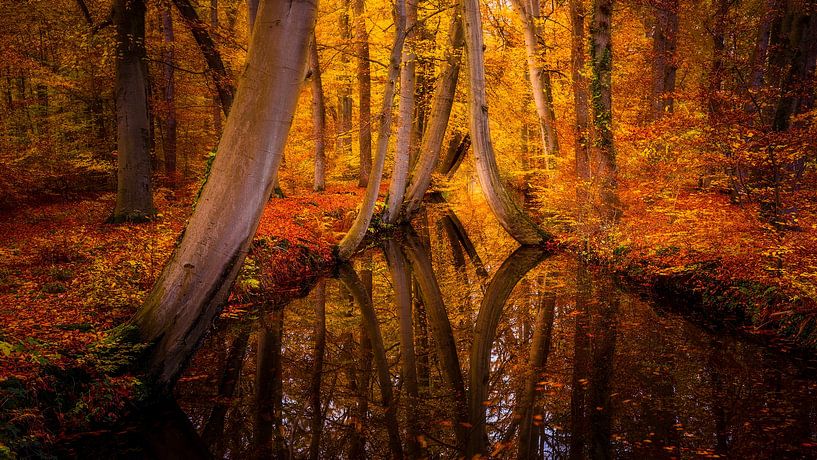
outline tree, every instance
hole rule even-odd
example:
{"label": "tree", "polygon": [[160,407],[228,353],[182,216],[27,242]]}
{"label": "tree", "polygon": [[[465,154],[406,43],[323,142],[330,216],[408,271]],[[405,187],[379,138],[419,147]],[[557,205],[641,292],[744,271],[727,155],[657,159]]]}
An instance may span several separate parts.
{"label": "tree", "polygon": [[469,85],[469,122],[476,162],[476,167],[480,184],[489,206],[503,228],[522,245],[535,245],[551,240],[552,236],[537,227],[524,213],[513,200],[505,188],[499,175],[489,127],[487,98],[486,93],[484,61],[484,49],[480,11],[478,0],[463,0],[462,6],[466,48],[468,53]]}
{"label": "tree", "polygon": [[326,119],[324,95],[323,91],[319,58],[316,38],[313,33],[310,49],[311,85],[312,91],[312,105],[313,131],[315,138],[314,169],[314,173],[313,190],[317,192],[325,190],[325,180],[326,158],[325,151],[326,129]]}
{"label": "tree", "polygon": [[309,0],[269,1],[259,11],[259,24],[263,24],[253,36],[245,69],[233,112],[228,118],[215,161],[181,240],[132,323],[138,327],[141,340],[152,345],[147,358],[147,374],[160,389],[168,389],[176,379],[225,301],[249,248],[263,209],[272,190],[272,173],[278,166],[291,123],[306,65],[308,48],[316,13],[315,3]]}
{"label": "tree", "polygon": [[365,0],[354,0],[355,30],[355,50],[357,57],[358,94],[359,102],[359,132],[358,136],[359,144],[359,158],[360,164],[359,168],[358,187],[367,187],[372,164],[371,142],[372,138],[371,111],[371,75],[369,57],[369,39],[365,16]]}
{"label": "tree", "polygon": [[665,114],[674,112],[674,97],[675,83],[677,70],[676,53],[679,22],[679,0],[652,0],[655,18],[655,25],[653,31],[651,104],[650,119],[655,120],[662,118]]}
{"label": "tree", "polygon": [[[217,96],[213,98],[213,117],[214,131],[217,138],[221,133],[222,128],[221,109],[218,97]],[[210,25],[213,30],[218,30],[219,24],[218,4],[218,0],[211,0],[210,5]]]}
{"label": "tree", "polygon": [[395,36],[390,56],[388,75],[388,79],[386,83],[380,117],[376,153],[361,207],[350,229],[338,245],[337,253],[339,258],[347,259],[351,256],[365,236],[372,218],[379,191],[381,179],[391,131],[392,109],[396,82],[400,72],[400,65],[403,45],[405,41],[406,8],[405,0],[397,0],[395,8],[395,15],[396,23]]}
{"label": "tree", "polygon": [[145,23],[146,5],[144,0],[116,0],[113,5],[113,21],[116,31],[116,88],[118,168],[116,205],[110,222],[141,221],[149,219],[155,214],[152,194],[151,175],[151,164],[149,146],[149,135],[147,55],[145,45]]}
{"label": "tree", "polygon": [[[172,182],[175,178],[177,165],[177,119],[175,97],[175,41],[171,8],[166,6],[162,11],[163,55],[164,101],[162,143],[164,159],[165,172],[170,178]],[[218,114],[220,115],[220,108]]]}
{"label": "tree", "polygon": [[[575,142],[574,146],[577,177],[579,181],[588,182],[591,177],[591,146],[589,118],[589,100],[587,79],[584,73],[586,64],[584,35],[585,31],[585,9],[583,0],[569,0],[571,24],[571,74],[574,97],[575,115]],[[580,194],[579,206],[585,201],[580,197],[584,194]],[[585,188],[584,184],[579,184],[580,190]]]}

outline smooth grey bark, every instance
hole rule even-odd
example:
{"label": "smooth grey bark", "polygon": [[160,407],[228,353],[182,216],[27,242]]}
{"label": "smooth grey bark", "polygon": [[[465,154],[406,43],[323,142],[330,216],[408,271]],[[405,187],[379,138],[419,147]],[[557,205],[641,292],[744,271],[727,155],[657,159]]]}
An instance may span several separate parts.
{"label": "smooth grey bark", "polygon": [[348,263],[342,263],[338,269],[339,277],[347,289],[351,293],[361,312],[365,331],[370,343],[381,393],[381,403],[384,408],[389,441],[389,447],[393,458],[403,458],[402,448],[397,418],[397,406],[394,401],[393,390],[388,362],[380,328],[373,305],[372,300],[363,283]]}
{"label": "smooth grey bark", "polygon": [[652,0],[655,18],[655,24],[653,32],[652,64],[651,109],[649,114],[650,120],[657,120],[674,111],[674,96],[677,67],[676,56],[680,6],[678,0]]}
{"label": "smooth grey bark", "polygon": [[326,136],[326,112],[318,50],[317,45],[316,38],[313,32],[310,49],[310,54],[312,102],[313,134],[315,138],[314,169],[314,173],[313,190],[317,192],[325,190],[325,179],[326,161],[325,144]]}
{"label": "smooth grey bark", "polygon": [[150,150],[149,145],[148,81],[147,56],[145,45],[145,23],[146,5],[144,0],[116,0],[113,5],[113,23],[116,29],[115,90],[117,125],[117,150],[118,159],[116,204],[110,222],[137,221],[144,221],[156,215],[152,195]]}
{"label": "smooth grey bark", "polygon": [[592,18],[590,28],[591,39],[590,48],[591,78],[591,97],[596,143],[596,149],[598,153],[598,177],[604,214],[603,218],[609,221],[617,220],[621,212],[617,192],[617,165],[613,131],[612,90],[612,73],[613,57],[611,27],[613,8],[613,0],[592,0]]}
{"label": "smooth grey bark", "polygon": [[326,343],[326,280],[320,280],[315,289],[315,313],[316,317],[314,355],[313,367],[310,378],[310,391],[309,395],[311,412],[309,456],[310,460],[317,460],[320,456],[320,442],[324,419],[321,407],[321,384]]}
{"label": "smooth grey bark", "polygon": [[163,96],[165,106],[163,122],[162,142],[165,172],[173,182],[175,178],[177,167],[177,119],[175,99],[175,41],[171,8],[166,6],[162,11],[163,53],[162,51],[164,86],[164,92]]}
{"label": "smooth grey bark", "polygon": [[544,161],[545,169],[549,168],[548,155],[558,155],[559,151],[558,135],[555,126],[555,114],[553,108],[552,86],[550,72],[544,65],[544,61],[546,50],[543,22],[546,18],[542,14],[542,8],[540,0],[512,0],[523,23],[523,33],[526,50],[526,58],[528,66],[528,76],[532,88],[534,103],[536,108],[540,133],[545,156]]}
{"label": "smooth grey bark", "polygon": [[391,131],[392,107],[395,91],[396,82],[400,72],[400,65],[402,50],[405,40],[405,33],[406,15],[405,0],[396,0],[396,27],[395,36],[390,56],[388,78],[385,88],[382,109],[380,114],[376,154],[374,159],[362,205],[351,228],[338,245],[338,258],[347,259],[351,256],[365,236],[371,220],[378,195]]}
{"label": "smooth grey bark", "polygon": [[449,39],[444,66],[437,81],[433,97],[427,126],[424,132],[420,148],[420,154],[408,188],[406,192],[401,217],[401,221],[409,221],[420,207],[424,196],[431,182],[431,176],[440,161],[440,155],[444,138],[448,125],[455,95],[461,64],[462,49],[464,45],[464,36],[461,19],[459,17],[460,8],[457,8],[453,15],[451,24],[449,28]]}
{"label": "smooth grey bark", "polygon": [[372,139],[371,100],[371,75],[369,57],[369,39],[365,15],[365,0],[353,0],[354,20],[355,51],[357,56],[357,67],[359,110],[359,134],[358,132],[360,166],[359,170],[358,187],[367,187],[372,163],[372,148],[371,143]]}
{"label": "smooth grey bark", "polygon": [[479,0],[462,0],[463,17],[469,74],[469,123],[476,162],[476,167],[480,184],[489,206],[502,227],[516,240],[522,245],[536,245],[552,240],[552,236],[541,229],[531,221],[513,200],[502,182],[497,165],[491,137],[489,125],[484,62],[484,45],[479,4]]}
{"label": "smooth grey bark", "polygon": [[388,224],[393,224],[398,220],[401,210],[406,189],[409,171],[412,137],[414,124],[416,77],[416,54],[414,50],[416,33],[415,28],[417,20],[417,0],[406,0],[406,43],[403,47],[400,80],[400,95],[398,111],[398,127],[394,160],[388,195],[387,204],[382,217],[383,221]]}
{"label": "smooth grey bark", "polygon": [[485,414],[486,407],[483,403],[488,399],[490,360],[490,355],[500,318],[506,302],[518,282],[544,259],[546,252],[540,247],[523,246],[510,255],[499,268],[486,289],[474,327],[473,342],[470,354],[470,364],[468,401],[469,421],[472,426],[465,457],[471,459],[474,455],[486,453]]}
{"label": "smooth grey bark", "polygon": [[141,340],[152,345],[146,360],[148,377],[161,388],[170,389],[223,305],[246,255],[272,187],[271,177],[279,162],[290,127],[305,69],[308,45],[315,21],[316,4],[308,0],[278,2],[270,0],[261,8],[233,113],[228,118],[215,161],[181,240],[140,310],[131,322],[138,327]]}

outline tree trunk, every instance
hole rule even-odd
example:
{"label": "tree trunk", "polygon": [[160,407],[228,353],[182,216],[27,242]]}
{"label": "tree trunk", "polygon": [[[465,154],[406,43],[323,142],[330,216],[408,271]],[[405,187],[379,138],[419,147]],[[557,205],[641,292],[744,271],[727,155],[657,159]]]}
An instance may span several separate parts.
{"label": "tree trunk", "polygon": [[420,155],[407,191],[402,214],[402,221],[409,221],[420,206],[431,181],[431,176],[439,162],[442,145],[449,121],[454,99],[461,63],[461,56],[464,40],[462,25],[458,7],[453,16],[449,31],[449,41],[446,53],[446,61],[436,85],[432,101],[428,124],[424,133],[420,149]]}
{"label": "tree trunk", "polygon": [[544,34],[540,0],[513,0],[523,23],[523,32],[526,49],[526,56],[528,67],[528,75],[531,85],[538,118],[538,123],[545,155],[544,162],[545,169],[549,169],[549,155],[558,155],[559,147],[558,138],[555,126],[555,117],[553,106],[552,87],[550,73],[544,66],[545,48]]}
{"label": "tree trunk", "polygon": [[114,3],[113,19],[116,30],[116,92],[118,168],[116,205],[110,222],[137,221],[144,221],[156,215],[152,195],[149,135],[147,55],[145,45],[145,21],[146,5],[144,0],[118,0]]}
{"label": "tree trunk", "polygon": [[677,39],[679,23],[679,0],[653,0],[653,5],[655,17],[655,25],[653,33],[651,104],[650,120],[658,120],[668,113],[672,113],[674,109],[674,95],[677,66],[676,59]]}
{"label": "tree trunk", "polygon": [[[585,74],[585,68],[586,64],[584,35],[585,31],[585,9],[583,0],[569,0],[572,31],[571,36],[571,72],[574,96],[575,116],[575,155],[577,178],[580,182],[580,190],[585,188],[591,177],[590,160],[591,162],[588,83]],[[583,204],[584,200],[580,200],[579,206]]]}
{"label": "tree trunk", "polygon": [[251,38],[254,30],[254,25],[256,20],[259,4],[259,0],[247,0],[248,18],[248,41],[251,42]]}
{"label": "tree trunk", "polygon": [[726,45],[725,41],[726,25],[729,11],[732,0],[716,0],[716,11],[713,19],[713,23],[711,33],[713,45],[712,57],[708,81],[708,113],[711,121],[720,114],[722,108],[720,99],[725,69],[724,57]]}
{"label": "tree trunk", "polygon": [[282,431],[283,425],[283,378],[282,345],[284,330],[284,310],[275,308],[266,320],[262,320],[263,327],[258,333],[256,365],[254,427],[253,451],[255,458],[261,460],[270,458],[287,459],[285,441]]}
{"label": "tree trunk", "polygon": [[355,28],[355,37],[356,45],[359,103],[359,157],[360,161],[358,187],[367,187],[372,164],[371,142],[372,138],[371,113],[371,80],[369,56],[369,37],[366,25],[364,0],[354,0]]}
{"label": "tree trunk", "polygon": [[147,361],[149,377],[166,390],[171,387],[219,311],[243,262],[272,188],[271,175],[278,165],[291,123],[305,69],[308,46],[315,20],[315,3],[303,0],[284,2],[268,1],[260,11],[259,24],[264,24],[254,36],[233,115],[228,118],[215,162],[182,238],[133,323],[138,326],[142,341],[152,344]]}
{"label": "tree trunk", "polygon": [[[220,135],[222,130],[222,121],[220,103],[219,105],[220,100],[218,96],[213,97],[213,121],[214,131],[217,139]],[[210,23],[213,31],[217,31],[219,27],[218,0],[211,0],[210,7]]]}
{"label": "tree trunk", "polygon": [[321,407],[321,382],[326,344],[326,281],[321,279],[316,287],[315,311],[316,315],[314,357],[313,367],[310,379],[310,403],[311,411],[309,459],[316,460],[320,457],[320,442],[323,425],[323,413]]}
{"label": "tree trunk", "polygon": [[614,146],[612,100],[612,75],[613,53],[612,48],[611,25],[613,10],[613,0],[592,0],[593,12],[590,30],[591,36],[590,54],[592,73],[591,85],[593,117],[596,136],[596,145],[598,153],[598,176],[600,183],[600,193],[604,210],[603,218],[609,221],[614,221],[620,216],[620,207],[617,195],[617,172],[616,155]]}
{"label": "tree trunk", "polygon": [[163,121],[163,131],[162,141],[165,171],[171,181],[175,182],[177,167],[177,120],[175,102],[175,42],[171,8],[167,7],[162,9],[163,49],[164,97],[165,107]]}
{"label": "tree trunk", "polygon": [[384,94],[382,110],[379,119],[379,127],[376,154],[361,208],[351,228],[338,245],[338,257],[342,259],[348,259],[356,249],[365,236],[371,220],[379,192],[380,184],[391,131],[392,110],[396,81],[399,75],[402,50],[405,39],[405,25],[406,21],[405,0],[397,0],[396,7],[396,13],[397,25],[389,63],[389,71]]}
{"label": "tree trunk", "polygon": [[400,80],[400,95],[398,113],[398,128],[395,153],[386,209],[383,214],[383,221],[388,224],[392,224],[396,222],[399,216],[405,195],[410,163],[411,147],[414,124],[416,77],[415,69],[416,55],[414,50],[416,33],[415,29],[417,18],[417,0],[406,0],[406,43],[403,48],[402,62]]}
{"label": "tree trunk", "polygon": [[312,107],[313,129],[315,140],[314,169],[314,175],[313,190],[317,192],[325,190],[325,181],[326,159],[325,149],[326,129],[326,118],[324,97],[319,59],[316,38],[313,33],[310,50],[310,61],[312,81]]}
{"label": "tree trunk", "polygon": [[[336,156],[340,158],[349,158],[352,154],[352,119],[353,111],[352,88],[352,77],[348,70],[350,60],[347,53],[339,53],[341,72],[337,75],[335,85],[337,89],[337,112],[338,116],[337,125]],[[349,12],[350,0],[342,0],[338,29],[342,45],[347,46],[351,41],[351,29]]]}
{"label": "tree trunk", "polygon": [[523,246],[510,255],[499,268],[486,289],[474,327],[474,339],[470,355],[469,389],[468,396],[469,420],[472,426],[465,458],[486,453],[485,415],[485,402],[488,397],[488,389],[491,351],[500,317],[508,298],[516,285],[526,274],[543,260],[546,254],[541,248]]}
{"label": "tree trunk", "polygon": [[[781,97],[776,108],[771,128],[776,131],[784,131],[789,128],[791,117],[808,111],[814,106],[815,70],[817,63],[817,13],[814,0],[807,0],[805,6],[791,6],[792,11],[787,12],[791,17],[791,24],[788,36],[789,64],[788,72],[784,76],[781,88]],[[800,12],[801,7],[805,10]]]}
{"label": "tree trunk", "polygon": [[470,91],[469,106],[469,122],[476,160],[476,168],[481,186],[489,206],[503,228],[522,245],[540,244],[551,240],[552,236],[537,227],[524,213],[513,200],[505,188],[500,177],[495,157],[489,126],[485,79],[484,58],[484,49],[480,11],[478,0],[462,0],[466,48],[468,52],[469,86]]}
{"label": "tree trunk", "polygon": [[212,77],[217,90],[220,102],[225,115],[229,114],[233,101],[235,91],[233,87],[225,66],[205,23],[199,17],[194,7],[189,0],[172,0],[182,17],[187,22],[193,36],[205,60],[208,70]]}

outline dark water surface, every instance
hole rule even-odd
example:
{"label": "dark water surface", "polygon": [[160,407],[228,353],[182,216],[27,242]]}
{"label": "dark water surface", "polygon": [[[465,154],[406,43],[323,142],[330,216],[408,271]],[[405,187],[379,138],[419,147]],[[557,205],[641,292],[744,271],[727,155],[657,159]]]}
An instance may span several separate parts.
{"label": "dark water surface", "polygon": [[402,235],[366,251],[332,277],[319,281],[304,298],[279,306],[272,294],[265,309],[241,319],[222,318],[176,389],[176,402],[132,430],[123,429],[119,436],[102,435],[73,447],[82,456],[137,458],[393,458],[456,458],[480,453],[498,458],[761,458],[817,458],[817,382],[814,363],[790,358],[725,333],[715,334],[617,287],[612,278],[581,263],[572,254],[549,255],[538,249],[518,249],[476,210],[460,211],[460,217],[438,205]]}

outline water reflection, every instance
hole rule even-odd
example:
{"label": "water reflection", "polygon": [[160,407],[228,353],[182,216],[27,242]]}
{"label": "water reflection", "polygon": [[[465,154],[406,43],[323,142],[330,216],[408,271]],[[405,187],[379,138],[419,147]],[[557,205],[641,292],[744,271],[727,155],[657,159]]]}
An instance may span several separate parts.
{"label": "water reflection", "polygon": [[253,321],[222,321],[176,389],[179,408],[150,420],[153,440],[124,441],[153,450],[141,454],[152,459],[156,444],[179,436],[168,448],[182,453],[174,458],[201,458],[205,449],[215,458],[471,458],[475,453],[498,458],[804,458],[815,457],[815,385],[813,363],[783,359],[755,345],[711,333],[616,288],[612,279],[568,255],[549,255],[536,248],[519,248],[508,255],[485,251],[509,246],[495,240],[479,219],[460,218],[442,204],[429,210],[427,225],[417,225],[339,268],[336,277],[318,281],[308,296],[284,306],[269,306]]}

